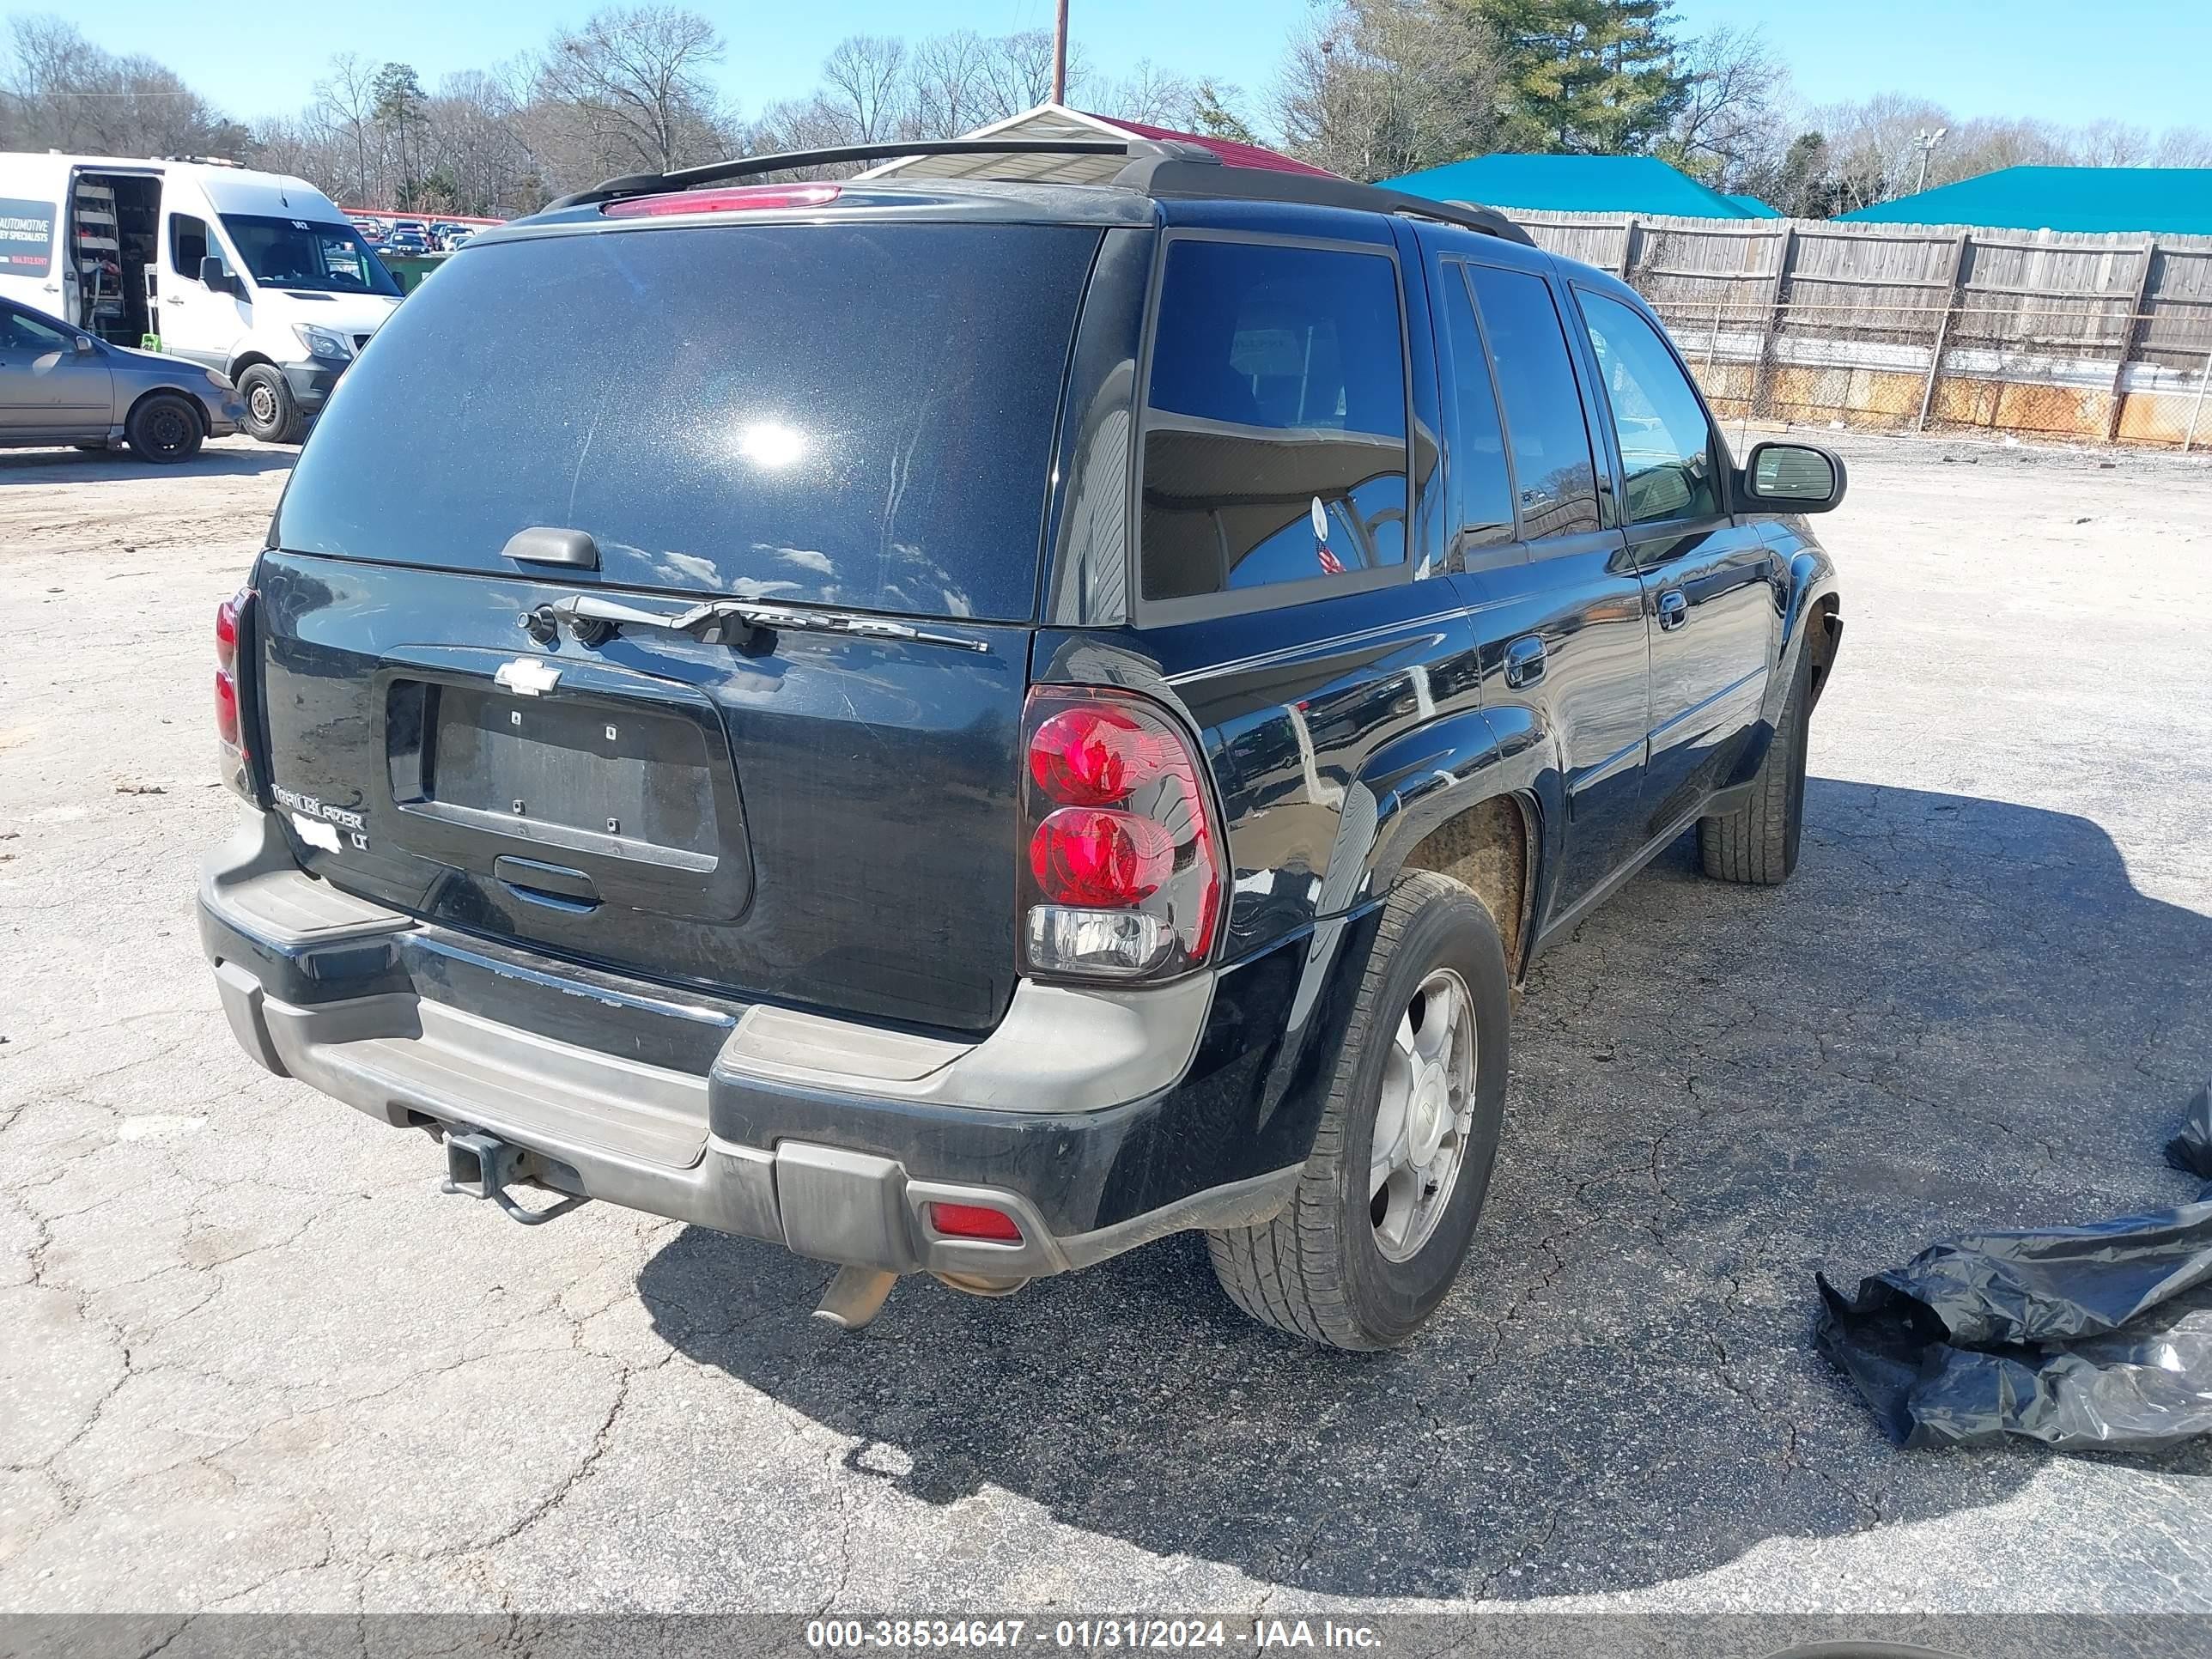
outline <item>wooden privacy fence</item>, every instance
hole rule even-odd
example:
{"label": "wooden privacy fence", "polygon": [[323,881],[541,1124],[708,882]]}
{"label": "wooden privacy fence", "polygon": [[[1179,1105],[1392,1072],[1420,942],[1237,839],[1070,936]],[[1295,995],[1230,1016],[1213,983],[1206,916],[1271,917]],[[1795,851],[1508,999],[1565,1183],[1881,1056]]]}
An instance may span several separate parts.
{"label": "wooden privacy fence", "polygon": [[1718,412],[1732,416],[1911,429],[1979,429],[2201,449],[2212,447],[2212,237],[2130,236],[1792,220],[1734,220],[1578,215],[1504,210],[1542,247],[1619,273],[1660,313]]}

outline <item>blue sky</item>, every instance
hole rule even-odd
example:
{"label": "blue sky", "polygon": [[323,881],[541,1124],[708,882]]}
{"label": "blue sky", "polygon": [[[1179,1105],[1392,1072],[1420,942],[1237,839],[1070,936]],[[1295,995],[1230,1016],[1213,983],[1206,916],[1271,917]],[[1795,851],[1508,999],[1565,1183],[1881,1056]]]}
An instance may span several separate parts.
{"label": "blue sky", "polygon": [[[2147,126],[2212,123],[2212,6],[2203,0],[2145,0],[2104,8],[2064,0],[1679,0],[1678,15],[1692,31],[1719,22],[1761,25],[1792,65],[1802,94],[1817,103],[1892,89],[1929,95],[1962,114],[2034,114],[2072,124],[2108,116]],[[428,84],[451,70],[481,66],[542,42],[555,21],[580,21],[592,0],[549,6],[515,0],[394,0],[268,14],[258,27],[240,27],[238,14],[201,0],[108,0],[94,9],[33,0],[8,9],[64,11],[109,49],[143,51],[165,62],[236,115],[249,117],[296,108],[330,54],[345,49],[413,62]],[[855,33],[926,33],[964,26],[987,33],[1051,25],[1052,0],[819,0],[815,5],[701,3],[732,44],[721,79],[747,112],[812,85],[822,55],[842,36]],[[1101,70],[1119,75],[1141,57],[1187,74],[1211,73],[1262,94],[1273,79],[1285,38],[1310,12],[1302,0],[1073,0],[1073,34]]]}

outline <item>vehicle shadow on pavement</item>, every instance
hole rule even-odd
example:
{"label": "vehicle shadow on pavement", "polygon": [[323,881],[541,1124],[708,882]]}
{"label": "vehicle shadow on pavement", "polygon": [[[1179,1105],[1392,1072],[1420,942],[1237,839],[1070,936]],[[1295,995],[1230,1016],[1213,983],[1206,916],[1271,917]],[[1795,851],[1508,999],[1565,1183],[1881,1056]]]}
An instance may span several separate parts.
{"label": "vehicle shadow on pavement", "polygon": [[[1846,1284],[1959,1229],[2084,1220],[2176,1202],[2196,1191],[2158,1153],[2195,1079],[2212,1065],[2212,919],[2138,892],[2111,838],[2089,820],[1993,801],[1813,779],[1802,864],[1781,892],[1705,881],[1686,840],[1538,964],[1520,1014],[1502,1162],[1466,1273],[1433,1328],[1403,1352],[1362,1357],[1311,1349],[1245,1321],[1212,1285],[1201,1241],[1184,1236],[993,1303],[909,1279],[868,1332],[842,1338],[805,1317],[827,1270],[754,1243],[689,1229],[648,1261],[639,1285],[658,1330],[679,1349],[856,1442],[846,1468],[934,1504],[1000,1486],[1041,1504],[1059,1522],[1319,1593],[1516,1599],[1632,1589],[1717,1569],[1771,1536],[1824,1537],[1991,1505],[2038,1475],[2035,1450],[1897,1453],[1810,1344],[1816,1267]],[[2135,1463],[2212,1474],[2203,1443]]]}
{"label": "vehicle shadow on pavement", "polygon": [[190,460],[165,464],[148,463],[125,451],[81,453],[70,450],[29,450],[0,453],[0,487],[21,483],[52,484],[181,477],[252,476],[289,471],[298,461],[298,447],[208,447]]}

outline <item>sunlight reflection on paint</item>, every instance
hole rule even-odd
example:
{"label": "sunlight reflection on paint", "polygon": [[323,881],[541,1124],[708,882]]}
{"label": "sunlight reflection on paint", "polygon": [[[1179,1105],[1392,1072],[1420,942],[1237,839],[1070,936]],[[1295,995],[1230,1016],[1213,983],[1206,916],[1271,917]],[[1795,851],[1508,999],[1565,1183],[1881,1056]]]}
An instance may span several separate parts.
{"label": "sunlight reflection on paint", "polygon": [[750,424],[739,429],[736,447],[739,455],[763,467],[787,468],[802,457],[808,445],[805,432],[778,422],[762,422]]}

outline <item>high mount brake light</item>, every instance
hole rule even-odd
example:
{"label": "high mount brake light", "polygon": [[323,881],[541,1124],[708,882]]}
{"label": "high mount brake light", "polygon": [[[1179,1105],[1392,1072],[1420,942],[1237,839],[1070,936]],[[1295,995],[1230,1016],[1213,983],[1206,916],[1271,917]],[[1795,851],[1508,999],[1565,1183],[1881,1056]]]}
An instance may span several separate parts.
{"label": "high mount brake light", "polygon": [[251,589],[243,588],[218,605],[215,627],[216,665],[214,685],[215,712],[224,782],[243,798],[258,804],[249,746],[246,742],[239,678],[241,642],[246,635],[247,614],[254,596]]}
{"label": "high mount brake light", "polygon": [[600,210],[604,216],[652,216],[738,210],[760,210],[826,206],[838,198],[842,188],[834,182],[789,185],[769,185],[675,191],[610,202]]}
{"label": "high mount brake light", "polygon": [[1031,690],[1024,713],[1024,942],[1028,969],[1046,974],[1125,978],[1171,974],[1204,961],[1217,933],[1224,886],[1221,838],[1212,817],[1201,761],[1184,732],[1166,712],[1141,696],[1118,690],[1042,686]]}

